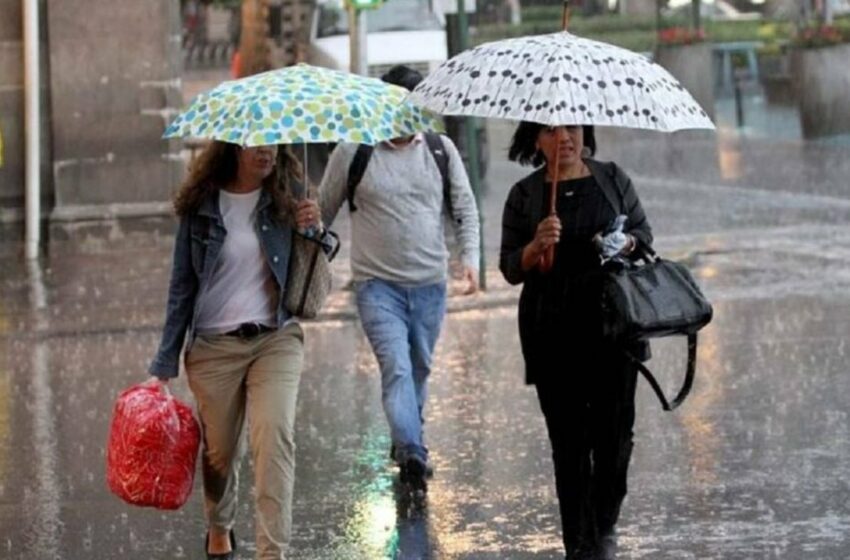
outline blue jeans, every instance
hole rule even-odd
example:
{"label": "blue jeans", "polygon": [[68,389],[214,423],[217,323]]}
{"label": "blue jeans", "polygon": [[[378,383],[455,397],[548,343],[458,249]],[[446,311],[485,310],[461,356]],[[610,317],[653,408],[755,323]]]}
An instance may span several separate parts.
{"label": "blue jeans", "polygon": [[427,378],[430,372],[433,352],[446,310],[446,282],[416,287],[407,287],[377,279],[357,283],[356,293],[358,309],[362,325],[378,361],[381,371],[383,407],[389,423],[392,440],[396,450],[394,459],[401,465],[410,455],[427,461],[427,453],[422,436],[423,410],[427,394]]}

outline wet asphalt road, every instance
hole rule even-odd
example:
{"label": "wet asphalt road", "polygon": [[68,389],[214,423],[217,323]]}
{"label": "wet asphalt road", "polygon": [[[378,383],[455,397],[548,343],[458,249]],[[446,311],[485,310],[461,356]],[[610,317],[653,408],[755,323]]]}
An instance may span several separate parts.
{"label": "wet asphalt road", "polygon": [[[601,156],[617,158],[633,175],[664,254],[688,261],[715,305],[715,320],[702,334],[696,384],[690,399],[676,413],[663,413],[645,383],[639,383],[635,452],[620,526],[622,559],[788,559],[845,560],[850,554],[850,184],[845,178],[850,148],[685,137],[678,141],[606,131],[600,134]],[[514,303],[517,292],[490,270],[491,291],[470,301],[454,297],[435,360],[425,434],[437,469],[426,504],[411,504],[399,496],[387,455],[389,440],[381,407],[376,363],[351,312],[349,293],[336,293],[331,319],[307,325],[307,350],[297,418],[298,461],[291,559],[553,559],[561,557],[559,528],[548,442],[533,390],[523,386]],[[104,477],[104,447],[113,398],[125,386],[140,381],[159,337],[168,268],[168,237],[140,236],[69,250],[57,246],[43,268],[29,270],[14,259],[3,260],[0,281],[0,559],[116,559],[203,558],[199,477],[191,501],[177,513],[128,507],[107,492]],[[508,187],[523,171],[498,159],[508,130],[494,125],[494,163],[484,204],[488,259],[494,267],[501,208]],[[656,343],[651,366],[672,392],[684,367],[684,341]],[[250,477],[246,477],[237,527],[244,559],[253,552]],[[179,395],[189,398],[183,377],[173,386]],[[337,272],[345,283],[344,256]]]}

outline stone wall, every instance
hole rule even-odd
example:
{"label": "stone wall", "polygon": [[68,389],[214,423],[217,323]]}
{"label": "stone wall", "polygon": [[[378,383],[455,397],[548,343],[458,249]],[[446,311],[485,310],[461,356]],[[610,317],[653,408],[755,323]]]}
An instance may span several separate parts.
{"label": "stone wall", "polygon": [[794,77],[795,93],[798,101],[801,126],[804,138],[813,138],[825,136],[850,133],[850,64],[850,44],[814,49],[804,49],[793,51],[791,59],[792,69],[790,74]]}
{"label": "stone wall", "polygon": [[167,211],[167,202],[182,176],[185,163],[180,157],[181,142],[161,140],[162,131],[182,105],[181,83],[179,3],[172,0],[139,0],[132,2],[116,2],[112,0],[64,0],[50,3],[48,14],[51,76],[50,75],[55,203],[51,216],[51,234],[61,234],[67,223],[132,216],[157,215]]}
{"label": "stone wall", "polygon": [[691,94],[712,120],[714,120],[715,110],[714,79],[714,71],[711,46],[708,42],[692,45],[668,46],[657,47],[655,54],[655,61],[670,72]]}

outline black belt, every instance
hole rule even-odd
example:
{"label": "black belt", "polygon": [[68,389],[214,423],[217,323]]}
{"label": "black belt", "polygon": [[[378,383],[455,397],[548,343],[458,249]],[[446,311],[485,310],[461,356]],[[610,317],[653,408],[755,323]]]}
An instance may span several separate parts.
{"label": "black belt", "polygon": [[276,328],[258,323],[243,323],[237,328],[223,334],[226,336],[235,336],[244,339],[250,339],[260,335],[266,333],[276,330]]}

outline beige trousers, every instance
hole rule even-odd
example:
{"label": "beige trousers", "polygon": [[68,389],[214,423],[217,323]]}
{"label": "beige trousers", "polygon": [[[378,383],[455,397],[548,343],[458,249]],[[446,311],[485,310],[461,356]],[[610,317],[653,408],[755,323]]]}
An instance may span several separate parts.
{"label": "beige trousers", "polygon": [[205,511],[208,523],[223,531],[232,529],[237,509],[238,470],[243,452],[243,427],[247,415],[249,427],[248,433],[254,468],[257,559],[281,560],[290,537],[295,464],[294,424],[298,388],[303,362],[303,331],[297,323],[290,323],[281,329],[247,340],[225,335],[197,336],[186,357],[186,367],[189,386],[197,401],[203,432],[203,480],[205,496]]}

